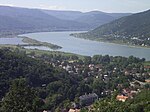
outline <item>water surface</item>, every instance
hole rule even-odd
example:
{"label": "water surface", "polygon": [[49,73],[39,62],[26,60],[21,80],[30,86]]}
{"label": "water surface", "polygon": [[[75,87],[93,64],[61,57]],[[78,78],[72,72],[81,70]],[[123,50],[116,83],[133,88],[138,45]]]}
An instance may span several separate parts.
{"label": "water surface", "polygon": [[14,38],[0,38],[0,44],[10,44],[15,45],[22,44],[26,44],[22,42],[22,38],[18,38],[16,37]]}
{"label": "water surface", "polygon": [[[69,35],[72,33],[75,33],[73,32],[44,32],[40,33],[34,33],[22,35],[25,36],[30,37],[30,38],[38,40],[43,42],[47,42],[58,45],[62,47],[64,47],[58,51],[60,51],[69,52],[84,55],[92,56],[98,54],[104,55],[119,56],[123,56],[127,57],[132,55],[136,57],[143,58],[150,60],[150,49],[146,48],[140,48],[127,46],[123,46],[118,44],[113,44],[109,43],[99,42],[87,40],[82,39],[78,38],[75,38]],[[26,47],[29,48],[38,48],[44,50],[51,50],[51,49],[43,47]]]}

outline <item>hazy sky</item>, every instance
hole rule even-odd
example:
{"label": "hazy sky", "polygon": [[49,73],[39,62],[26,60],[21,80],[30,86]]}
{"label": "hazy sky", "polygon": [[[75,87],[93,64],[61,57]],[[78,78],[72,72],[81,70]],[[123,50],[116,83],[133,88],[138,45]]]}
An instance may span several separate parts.
{"label": "hazy sky", "polygon": [[71,10],[86,11],[97,10],[107,12],[138,12],[150,9],[150,0],[0,0],[0,5],[5,5],[21,7],[36,8],[48,9],[59,10]]}

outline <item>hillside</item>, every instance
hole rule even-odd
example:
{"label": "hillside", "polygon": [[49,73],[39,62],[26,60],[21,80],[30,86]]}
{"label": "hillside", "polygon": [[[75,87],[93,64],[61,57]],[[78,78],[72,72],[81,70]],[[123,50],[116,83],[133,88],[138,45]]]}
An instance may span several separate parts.
{"label": "hillside", "polygon": [[143,12],[131,15],[132,16],[123,17],[119,19],[115,20],[112,22],[101,26],[87,33],[82,34],[78,35],[76,35],[74,36],[81,37],[96,40],[108,41],[113,42],[117,42],[127,43],[132,45],[149,46],[150,46],[149,38],[150,36],[150,31],[149,33],[150,25],[150,10]]}
{"label": "hillside", "polygon": [[64,31],[79,30],[77,31],[86,30],[90,30],[104,24],[116,19],[117,18],[119,17],[128,15],[129,14],[125,14],[115,13],[116,14],[110,13],[111,14],[98,11],[93,11],[85,13],[77,11],[62,11],[50,10],[32,9],[15,7],[5,6],[0,6],[0,36],[2,37],[12,35],[16,35],[24,33],[36,32],[47,31]]}
{"label": "hillside", "polygon": [[[15,29],[19,29],[22,28],[22,29],[26,28],[30,28],[31,26],[32,25],[28,25],[24,23],[21,21],[15,19],[11,17],[0,15],[0,29],[2,30],[13,29],[11,30]],[[10,23],[10,21],[11,21],[11,22]]]}
{"label": "hillside", "polygon": [[[132,99],[128,99],[126,102],[123,102],[117,101],[115,97],[108,98],[102,99],[94,103],[93,107],[93,111],[89,111],[91,112],[114,112],[112,111],[119,112],[149,112],[150,108],[150,104],[149,106],[150,101],[150,97],[146,97],[150,95],[150,91],[148,90],[143,90],[135,96],[136,97]],[[89,109],[85,108],[83,109],[82,110],[82,111],[87,112],[88,112],[88,110]]]}
{"label": "hillside", "polygon": [[1,15],[0,22],[3,24],[0,24],[0,31],[1,35],[10,34],[15,34],[27,32],[47,31],[65,30],[82,30],[88,27],[89,26],[83,23],[80,23],[75,21],[67,20],[58,19],[58,18],[52,16],[45,13],[40,10],[36,9],[18,8],[16,7],[0,6],[0,17]]}
{"label": "hillside", "polygon": [[40,10],[43,11],[45,13],[60,19],[67,20],[74,20],[78,18],[83,15],[83,13],[79,11],[67,11],[53,10]]}
{"label": "hillside", "polygon": [[115,20],[115,17],[113,17],[103,12],[97,11],[93,11],[85,13],[80,17],[75,20],[82,23],[84,23],[88,24],[92,27],[90,28],[95,28],[106,23],[110,23],[108,22]]}
{"label": "hillside", "polygon": [[89,29],[92,29],[109,22],[122,17],[127,16],[132,14],[130,13],[109,13],[98,11],[83,12],[77,11],[67,11],[51,10],[40,10],[43,11],[45,13],[60,19],[67,20],[71,20],[82,23],[90,25],[89,26],[88,30]]}
{"label": "hillside", "polygon": [[[127,58],[119,56],[114,57],[106,55],[104,56],[100,55],[96,55],[92,57],[85,56],[81,59],[76,55],[71,55],[55,52],[46,52],[35,50],[28,50],[22,49],[18,47],[15,49],[10,49],[5,47],[0,49],[0,107],[0,111],[8,109],[8,112],[14,109],[22,108],[23,104],[25,108],[29,106],[27,102],[31,102],[32,103],[34,99],[30,100],[32,96],[31,92],[27,91],[24,87],[18,85],[17,87],[12,83],[16,80],[24,80],[27,87],[33,90],[37,93],[36,96],[40,99],[42,104],[38,105],[39,104],[31,105],[29,109],[35,106],[40,108],[43,110],[49,110],[53,112],[60,112],[66,108],[66,111],[71,108],[72,102],[79,104],[80,96],[91,93],[94,93],[98,95],[100,99],[110,97],[113,92],[118,91],[122,95],[125,88],[138,92],[139,90],[148,89],[150,86],[145,81],[145,79],[149,79],[150,77],[148,74],[150,70],[144,70],[143,62],[145,63],[144,59],[134,58],[136,57],[131,56]],[[81,108],[85,106],[81,104],[78,106]],[[127,75],[127,70],[130,74]],[[142,99],[141,101],[146,101]],[[8,94],[13,93],[14,94]]]}
{"label": "hillside", "polygon": [[[27,84],[27,87],[34,89],[38,95],[39,98],[47,100],[48,102],[44,108],[57,108],[54,106],[57,106],[70,97],[70,98],[75,97],[70,94],[70,89],[76,85],[77,87],[78,85],[78,79],[72,75],[68,75],[68,73],[64,70],[57,67],[53,68],[51,64],[49,64],[42,60],[37,58],[36,59],[28,57],[25,52],[18,49],[14,51],[9,50],[8,48],[3,48],[5,49],[0,49],[0,62],[1,60],[0,67],[0,112],[1,110],[2,98],[4,98],[6,94],[9,90],[11,83],[12,82],[17,79],[24,79]],[[13,103],[11,107],[9,107],[10,111],[12,107],[19,108],[19,106]],[[21,97],[22,99],[22,95],[18,97],[18,99],[22,100],[20,102],[26,103],[26,101],[20,99]],[[59,54],[59,56],[55,55],[53,59],[57,58],[57,59],[61,58]],[[29,95],[24,95],[23,98],[26,97],[30,98],[31,96]],[[19,93],[19,92],[21,88],[18,88],[17,92]],[[41,108],[44,102],[42,103],[39,108]],[[29,92],[25,90],[25,94]],[[71,57],[67,56],[66,56],[66,60],[67,58],[67,57],[70,58]],[[51,103],[51,99],[52,97],[53,101]],[[45,53],[43,56],[47,57],[46,56]],[[17,96],[13,94],[15,98]],[[11,99],[12,102],[15,99]],[[21,94],[24,94],[22,91]],[[32,106],[29,107],[32,108]],[[58,91],[57,93],[55,92]]]}

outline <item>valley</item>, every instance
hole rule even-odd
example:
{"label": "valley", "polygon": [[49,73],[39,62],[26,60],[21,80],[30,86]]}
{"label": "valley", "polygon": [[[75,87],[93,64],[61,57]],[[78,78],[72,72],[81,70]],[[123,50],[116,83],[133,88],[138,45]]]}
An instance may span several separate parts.
{"label": "valley", "polygon": [[97,41],[101,41],[115,43],[124,44],[133,46],[144,47],[150,47],[150,33],[149,35],[150,22],[149,20],[150,10],[148,10],[143,12],[142,12],[118,19],[106,24],[99,27],[86,33],[76,34],[72,34],[73,36],[81,38],[93,40]]}
{"label": "valley", "polygon": [[[45,5],[49,4],[48,8],[60,8],[60,6],[51,6],[50,1],[44,5],[37,2],[42,9],[33,7],[36,3],[31,8],[27,8],[11,6],[0,6],[0,112],[80,112],[150,112],[150,55],[150,10],[136,13],[120,13],[122,6],[117,13],[100,11],[96,9],[97,3],[93,6],[92,11],[60,10],[51,10],[45,9]],[[84,6],[80,0],[80,2],[83,8],[86,3],[92,7],[93,2],[85,1]],[[109,4],[104,4],[105,8],[108,8]],[[98,7],[104,3],[100,1]],[[71,5],[76,1],[71,1]],[[33,1],[34,0],[31,0],[30,6]],[[22,2],[27,3],[28,1]]]}

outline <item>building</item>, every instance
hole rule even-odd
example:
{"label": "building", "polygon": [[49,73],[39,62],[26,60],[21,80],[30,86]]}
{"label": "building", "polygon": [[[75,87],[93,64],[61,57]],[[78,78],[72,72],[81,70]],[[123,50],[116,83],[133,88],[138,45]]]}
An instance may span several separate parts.
{"label": "building", "polygon": [[144,70],[150,70],[150,66],[148,65],[146,66],[144,66]]}
{"label": "building", "polygon": [[150,83],[150,79],[146,79],[145,81],[146,83]]}
{"label": "building", "polygon": [[49,110],[45,110],[42,112],[52,112]]}
{"label": "building", "polygon": [[67,70],[65,71],[72,71],[72,67],[68,65],[67,65],[65,69]]}
{"label": "building", "polygon": [[127,96],[119,95],[117,95],[116,99],[119,101],[125,102],[128,98]]}
{"label": "building", "polygon": [[69,112],[80,112],[80,109],[70,109]]}
{"label": "building", "polygon": [[82,106],[86,106],[91,105],[94,101],[98,100],[98,95],[95,93],[91,93],[93,94],[86,94],[79,97],[81,107]]}

